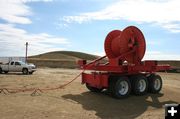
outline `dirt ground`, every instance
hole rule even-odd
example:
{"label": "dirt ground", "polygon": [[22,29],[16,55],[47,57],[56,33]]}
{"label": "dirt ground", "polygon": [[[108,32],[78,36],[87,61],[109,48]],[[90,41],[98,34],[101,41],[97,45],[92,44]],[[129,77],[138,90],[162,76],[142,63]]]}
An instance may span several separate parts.
{"label": "dirt ground", "polygon": [[[62,119],[60,118],[74,119],[121,119],[125,118],[130,119],[138,118],[155,119],[163,119],[165,113],[164,108],[164,104],[171,103],[180,103],[180,74],[172,73],[159,73],[162,77],[164,85],[162,90],[160,94],[147,94],[143,96],[138,96],[130,95],[128,98],[119,100],[113,98],[109,96],[104,92],[99,94],[95,93],[89,92],[84,85],[81,85],[79,78],[72,83],[66,87],[58,90],[45,92],[38,96],[31,96],[32,91],[12,94],[6,94],[0,93],[0,118],[3,119]],[[0,74],[0,88],[6,87],[13,88],[11,87],[30,88],[34,87],[37,88],[52,87],[60,85],[65,83],[69,81],[77,75],[81,71],[74,69],[58,69],[44,68],[39,70],[32,75],[23,75],[15,73],[5,74]]]}

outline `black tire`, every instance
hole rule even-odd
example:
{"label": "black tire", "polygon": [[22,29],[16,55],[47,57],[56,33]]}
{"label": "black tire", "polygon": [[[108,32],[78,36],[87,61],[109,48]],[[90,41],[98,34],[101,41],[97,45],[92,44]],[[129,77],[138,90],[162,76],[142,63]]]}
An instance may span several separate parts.
{"label": "black tire", "polygon": [[86,85],[87,89],[88,89],[92,92],[100,92],[104,89],[103,88],[99,88],[101,89],[94,87],[93,87],[86,83]]}
{"label": "black tire", "polygon": [[107,89],[110,95],[113,96],[113,92],[117,79],[118,79],[117,76],[110,76],[109,79],[109,84],[108,89]]}
{"label": "black tire", "polygon": [[30,72],[28,73],[32,75],[33,73],[34,72]]}
{"label": "black tire", "polygon": [[0,68],[0,74],[2,74],[2,68]]}
{"label": "black tire", "polygon": [[123,76],[121,77],[116,77],[116,79],[113,79],[109,85],[110,86],[110,90],[112,94],[112,96],[118,99],[120,99],[128,97],[131,91],[131,85],[129,80],[128,77]]}
{"label": "black tire", "polygon": [[22,69],[23,74],[27,75],[29,73],[27,68],[23,68],[23,71]]}
{"label": "black tire", "polygon": [[161,91],[162,87],[163,83],[162,85],[162,80],[160,76],[155,74],[151,74],[148,78],[149,87],[148,90],[150,93],[159,93]]}
{"label": "black tire", "polygon": [[9,71],[4,71],[5,74],[9,73],[7,72]]}
{"label": "black tire", "polygon": [[131,79],[132,90],[133,94],[138,95],[143,95],[147,93],[148,87],[148,82],[146,77],[142,75],[134,75],[136,76],[132,76]]}

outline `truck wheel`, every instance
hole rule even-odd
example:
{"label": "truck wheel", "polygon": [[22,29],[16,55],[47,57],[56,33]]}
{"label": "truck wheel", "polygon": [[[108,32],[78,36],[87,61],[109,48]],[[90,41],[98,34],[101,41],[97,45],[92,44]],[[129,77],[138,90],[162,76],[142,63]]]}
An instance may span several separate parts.
{"label": "truck wheel", "polygon": [[86,83],[86,85],[87,89],[88,89],[92,92],[100,92],[104,89],[103,88],[99,88],[101,89],[94,87],[93,87]]}
{"label": "truck wheel", "polygon": [[29,72],[29,74],[33,74],[33,72]]}
{"label": "truck wheel", "polygon": [[7,72],[9,71],[4,71],[5,74],[9,73]]}
{"label": "truck wheel", "polygon": [[110,76],[109,78],[109,82],[108,89],[107,89],[110,95],[113,96],[113,91],[114,93],[113,89],[114,91],[115,84],[117,80],[117,76]]}
{"label": "truck wheel", "polygon": [[2,69],[0,67],[0,74],[2,74]]}
{"label": "truck wheel", "polygon": [[139,75],[131,77],[131,80],[133,92],[135,95],[142,95],[146,94],[146,93],[148,89],[148,82],[146,77],[142,75]]}
{"label": "truck wheel", "polygon": [[149,85],[149,89],[148,89],[150,93],[159,93],[162,88],[162,80],[160,76],[155,74],[151,74],[148,78]]}
{"label": "truck wheel", "polygon": [[22,71],[24,75],[25,73],[27,76],[28,72],[28,69],[24,68]]}
{"label": "truck wheel", "polygon": [[129,80],[128,77],[117,77],[117,80],[113,80],[112,84],[111,82],[110,85],[112,92],[113,97],[120,99],[127,97],[128,97],[131,91],[131,85]]}

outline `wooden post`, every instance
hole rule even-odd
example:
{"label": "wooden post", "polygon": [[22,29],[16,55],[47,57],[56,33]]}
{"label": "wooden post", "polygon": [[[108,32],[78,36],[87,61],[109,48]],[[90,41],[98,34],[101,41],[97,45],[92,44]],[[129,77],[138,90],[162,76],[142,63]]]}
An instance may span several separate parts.
{"label": "wooden post", "polygon": [[27,56],[28,46],[28,42],[26,42],[26,48],[25,59],[25,63],[27,63]]}

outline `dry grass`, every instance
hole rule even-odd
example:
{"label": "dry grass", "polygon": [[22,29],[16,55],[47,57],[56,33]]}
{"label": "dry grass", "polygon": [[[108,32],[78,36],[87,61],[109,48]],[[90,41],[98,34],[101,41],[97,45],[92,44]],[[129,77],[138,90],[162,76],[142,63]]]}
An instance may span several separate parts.
{"label": "dry grass", "polygon": [[[160,73],[163,79],[164,84],[162,90],[160,94],[147,94],[143,96],[137,96],[131,95],[128,98],[120,100],[114,99],[108,95],[105,91],[102,93],[93,93],[88,91],[84,85],[81,85],[81,79],[79,78],[69,85],[63,89],[52,91],[46,92],[39,96],[32,97],[29,92],[5,95],[0,93],[0,118],[3,119],[66,119],[135,119],[133,118],[142,119],[164,119],[164,104],[171,103],[180,103],[180,79],[180,74],[172,73]],[[73,69],[48,68],[39,69],[32,75],[23,75],[14,73],[6,74],[8,75],[2,74],[0,76],[0,87],[10,87],[37,88],[52,87],[57,86],[68,82],[80,72],[79,70]]]}
{"label": "dry grass", "polygon": [[67,51],[57,51],[55,52],[51,52],[47,53],[34,56],[32,56],[28,58],[28,62],[33,63],[39,67],[43,67],[58,68],[76,68],[78,67],[77,62],[80,59],[93,60],[97,58],[98,56],[88,54],[79,52]]}
{"label": "dry grass", "polygon": [[[93,55],[79,52],[67,51],[58,51],[54,52],[51,52],[38,55],[29,57],[28,60],[28,62],[33,63],[39,67],[43,67],[58,68],[76,68],[78,67],[77,62],[77,61],[81,59],[85,59],[89,61],[98,58],[98,56]],[[180,68],[180,61],[158,61],[158,64],[167,64],[171,65],[171,66],[176,68]]]}

